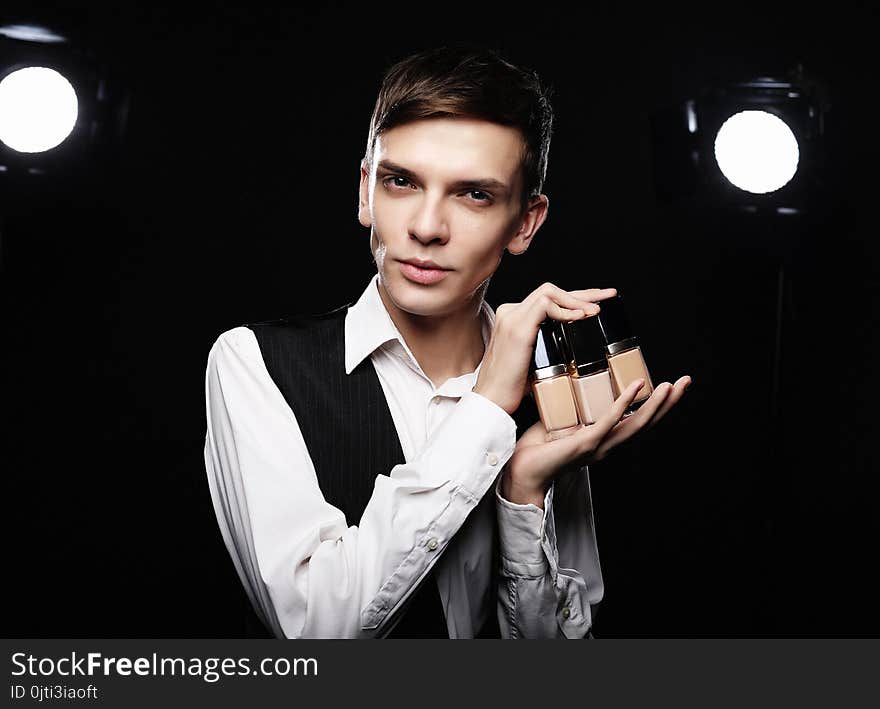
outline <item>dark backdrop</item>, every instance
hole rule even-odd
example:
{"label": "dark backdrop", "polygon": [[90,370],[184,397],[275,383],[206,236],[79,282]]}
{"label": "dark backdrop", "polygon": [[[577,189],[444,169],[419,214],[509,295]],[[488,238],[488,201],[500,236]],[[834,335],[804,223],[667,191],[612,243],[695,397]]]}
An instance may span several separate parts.
{"label": "dark backdrop", "polygon": [[[366,230],[356,222],[358,172],[375,95],[384,69],[409,52],[451,40],[480,40],[535,68],[554,89],[555,127],[545,191],[550,198],[550,217],[524,257],[506,257],[487,294],[491,304],[520,299],[546,279],[568,288],[613,285],[627,295],[655,383],[690,373],[694,382],[682,403],[658,426],[590,470],[606,594],[594,626],[596,636],[878,635],[874,580],[879,504],[872,366],[877,362],[876,127],[876,14],[835,4],[809,14],[708,4],[675,14],[502,4],[342,5],[270,9],[227,2],[195,10],[117,9],[107,16],[81,2],[46,10],[29,3],[31,17],[62,25],[81,46],[91,46],[132,92],[126,140],[109,161],[93,160],[75,176],[47,185],[5,183],[2,230],[4,474],[7,489],[6,636],[19,637],[219,637],[241,635],[243,594],[215,522],[204,471],[204,374],[208,350],[220,332],[245,322],[335,307],[359,296],[373,272]],[[660,106],[686,98],[710,82],[786,70],[798,62],[825,77],[834,95],[828,119],[829,185],[823,208],[785,226],[696,208],[694,201],[659,202],[653,190],[649,116]],[[771,396],[778,270],[786,258],[779,419],[772,416]]]}

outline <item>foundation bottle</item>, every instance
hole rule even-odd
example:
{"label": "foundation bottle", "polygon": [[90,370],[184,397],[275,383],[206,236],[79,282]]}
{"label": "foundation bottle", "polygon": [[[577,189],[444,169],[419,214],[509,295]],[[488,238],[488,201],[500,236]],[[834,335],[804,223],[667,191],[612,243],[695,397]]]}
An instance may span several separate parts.
{"label": "foundation bottle", "polygon": [[562,328],[572,387],[576,402],[580,422],[586,425],[591,425],[612,407],[615,397],[605,351],[605,341],[596,315],[579,320],[563,323]]}
{"label": "foundation bottle", "polygon": [[579,422],[564,349],[560,324],[555,321],[548,320],[541,323],[532,357],[531,366],[532,378],[531,389],[540,418],[548,433],[548,439],[552,440],[568,435],[578,428]]}
{"label": "foundation bottle", "polygon": [[622,295],[600,301],[600,311],[597,316],[605,342],[605,348],[615,399],[631,382],[643,377],[644,383],[637,393],[635,398],[625,413],[630,414],[641,406],[650,396],[653,391],[653,385],[639,343],[625,311]]}

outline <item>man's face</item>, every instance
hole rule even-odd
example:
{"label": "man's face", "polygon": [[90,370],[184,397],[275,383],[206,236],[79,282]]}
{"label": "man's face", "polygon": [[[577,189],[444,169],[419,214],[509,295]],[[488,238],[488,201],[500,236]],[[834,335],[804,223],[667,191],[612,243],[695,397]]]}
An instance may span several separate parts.
{"label": "man's face", "polygon": [[[518,129],[471,118],[430,118],[399,125],[377,138],[372,164],[361,168],[359,221],[371,229],[371,247],[382,286],[398,308],[416,315],[444,315],[478,303],[488,280],[497,268],[505,248],[512,253],[522,253],[546,216],[547,198],[542,195],[532,201],[524,214],[521,207],[523,138]],[[412,259],[432,262],[446,271],[438,281],[434,274],[401,263]]]}

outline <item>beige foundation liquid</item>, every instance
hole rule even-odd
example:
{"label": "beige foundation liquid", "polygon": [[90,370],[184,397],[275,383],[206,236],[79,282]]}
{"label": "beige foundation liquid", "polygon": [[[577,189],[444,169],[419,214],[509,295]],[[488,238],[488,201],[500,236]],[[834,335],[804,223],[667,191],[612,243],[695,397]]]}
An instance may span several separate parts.
{"label": "beige foundation liquid", "polygon": [[562,323],[566,354],[569,359],[569,370],[580,422],[586,425],[593,424],[611,408],[615,399],[605,351],[605,342],[597,317],[593,316],[580,320]]}
{"label": "beige foundation liquid", "polygon": [[532,373],[532,392],[539,415],[550,440],[562,437],[571,433],[578,428],[579,423],[576,404],[572,388],[562,342],[563,336],[558,321],[547,320],[540,325],[530,366]]}
{"label": "beige foundation liquid", "polygon": [[533,394],[539,414],[551,438],[566,434],[567,430],[578,425],[578,416],[569,375],[565,372],[552,377],[535,380],[532,385]]}
{"label": "beige foundation liquid", "polygon": [[650,396],[654,388],[640,345],[627,316],[623,305],[622,296],[618,295],[616,297],[599,301],[600,311],[597,316],[605,341],[605,348],[614,394],[616,398],[636,379],[644,379],[644,383],[627,409],[627,415],[638,409]]}
{"label": "beige foundation liquid", "polygon": [[612,376],[612,382],[618,396],[631,383],[637,379],[643,378],[645,381],[633,400],[633,404],[640,403],[649,398],[653,390],[653,385],[644,360],[640,347],[637,346],[631,349],[617,353],[608,357],[609,366]]}
{"label": "beige foundation liquid", "polygon": [[608,370],[596,374],[585,376],[572,376],[571,381],[578,409],[578,413],[580,422],[587,425],[594,423],[612,407],[615,398]]}

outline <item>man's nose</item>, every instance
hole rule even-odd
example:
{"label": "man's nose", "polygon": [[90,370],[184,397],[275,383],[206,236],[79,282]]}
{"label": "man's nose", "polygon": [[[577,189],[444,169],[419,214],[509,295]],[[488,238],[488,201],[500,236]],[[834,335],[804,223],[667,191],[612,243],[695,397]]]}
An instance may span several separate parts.
{"label": "man's nose", "polygon": [[409,228],[410,235],[425,244],[435,241],[442,243],[448,242],[449,232],[447,216],[440,197],[433,197],[426,194],[420,201],[416,211],[412,218]]}

